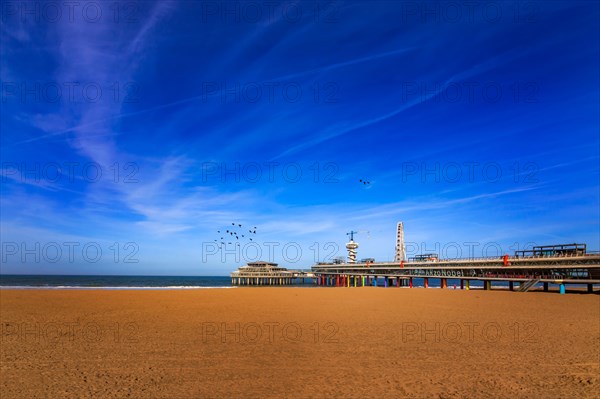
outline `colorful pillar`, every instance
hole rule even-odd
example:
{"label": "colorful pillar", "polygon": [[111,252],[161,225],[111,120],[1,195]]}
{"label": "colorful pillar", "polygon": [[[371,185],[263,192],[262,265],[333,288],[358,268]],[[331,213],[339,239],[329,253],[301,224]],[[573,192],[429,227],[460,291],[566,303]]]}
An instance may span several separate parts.
{"label": "colorful pillar", "polygon": [[366,286],[365,285],[365,276],[362,276],[362,287]]}
{"label": "colorful pillar", "polygon": [[411,276],[409,279],[409,288],[413,288],[413,279]]}
{"label": "colorful pillar", "polygon": [[350,276],[348,276],[350,275],[346,276],[347,283],[347,287],[350,287]]}
{"label": "colorful pillar", "polygon": [[441,278],[441,288],[443,289],[447,288],[447,280],[443,278],[442,280]]}
{"label": "colorful pillar", "polygon": [[428,278],[426,278],[428,277],[424,278],[424,287],[427,288],[429,287]]}
{"label": "colorful pillar", "polygon": [[377,287],[377,276],[374,276],[374,286]]}
{"label": "colorful pillar", "polygon": [[466,289],[465,287],[466,290],[470,290],[470,280],[466,280],[465,285]]}
{"label": "colorful pillar", "polygon": [[357,281],[358,277],[356,276],[355,275],[353,279],[354,281],[354,287],[357,287]]}
{"label": "colorful pillar", "polygon": [[560,294],[565,294],[566,292],[565,286],[564,283],[561,283],[560,286]]}

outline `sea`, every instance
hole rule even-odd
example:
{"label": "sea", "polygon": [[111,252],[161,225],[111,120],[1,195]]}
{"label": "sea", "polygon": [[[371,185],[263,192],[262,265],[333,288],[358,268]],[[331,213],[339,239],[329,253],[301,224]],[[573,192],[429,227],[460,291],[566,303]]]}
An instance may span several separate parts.
{"label": "sea", "polygon": [[[1,274],[0,279],[0,289],[104,289],[108,290],[131,289],[137,290],[150,289],[173,289],[199,289],[222,288],[236,288],[232,285],[230,276],[118,276],[96,275],[15,275]],[[447,285],[449,289],[460,288],[460,280],[448,279]],[[435,288],[440,286],[440,279],[429,278],[429,287]],[[413,287],[424,287],[423,278],[415,278]],[[471,281],[471,287],[476,289],[484,287],[480,281]],[[316,287],[311,283],[293,285],[297,287]],[[508,286],[508,284],[496,282],[494,286]],[[378,286],[383,288],[383,281],[379,280]]]}
{"label": "sea", "polygon": [[230,276],[119,276],[97,275],[10,275],[2,274],[0,278],[0,288],[23,289],[145,289],[196,289],[219,288],[232,288]]}

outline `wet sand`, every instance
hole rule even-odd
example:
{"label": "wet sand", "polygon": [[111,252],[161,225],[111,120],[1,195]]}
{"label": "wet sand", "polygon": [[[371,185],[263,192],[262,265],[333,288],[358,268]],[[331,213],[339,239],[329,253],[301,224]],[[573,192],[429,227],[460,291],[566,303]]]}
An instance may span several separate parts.
{"label": "wet sand", "polygon": [[521,293],[500,291],[380,288],[268,288],[247,288],[157,291],[0,290],[0,320],[2,328],[0,359],[0,398],[180,398],[269,397],[428,398],[520,397],[525,398],[596,397],[600,391],[600,295],[592,294]]}

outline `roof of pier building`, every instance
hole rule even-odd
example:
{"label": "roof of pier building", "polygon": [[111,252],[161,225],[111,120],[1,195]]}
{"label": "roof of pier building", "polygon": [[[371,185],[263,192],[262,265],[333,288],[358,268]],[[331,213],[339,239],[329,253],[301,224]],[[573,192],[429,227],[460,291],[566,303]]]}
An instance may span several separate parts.
{"label": "roof of pier building", "polygon": [[257,261],[253,262],[249,262],[248,261],[247,266],[254,267],[264,267],[268,266],[277,267],[278,265],[279,264],[275,263],[264,261]]}
{"label": "roof of pier building", "polygon": [[277,274],[282,276],[287,275],[292,272],[286,268],[282,267],[278,267],[277,263],[262,261],[256,261],[254,262],[249,262],[245,265],[238,268],[237,272],[233,272],[236,274],[244,274],[249,273],[253,274],[257,273],[262,274],[267,273],[271,275]]}

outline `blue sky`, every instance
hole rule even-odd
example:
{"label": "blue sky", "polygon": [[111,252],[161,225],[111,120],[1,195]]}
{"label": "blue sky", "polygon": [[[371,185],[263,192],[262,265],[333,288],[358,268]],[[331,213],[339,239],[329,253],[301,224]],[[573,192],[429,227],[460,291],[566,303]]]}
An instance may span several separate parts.
{"label": "blue sky", "polygon": [[[194,275],[224,275],[249,260],[268,259],[293,268],[308,268],[316,261],[345,254],[346,232],[358,230],[359,258],[393,259],[396,222],[404,221],[408,253],[437,252],[444,256],[493,256],[536,244],[584,242],[593,250],[599,250],[600,6],[591,1],[444,3],[394,2],[214,2],[210,1],[154,2],[82,2],[73,8],[57,3],[8,1],[2,5],[1,54],[1,209],[2,273]],[[223,232],[231,229],[234,222],[238,238]],[[216,248],[224,236],[225,248]]]}

